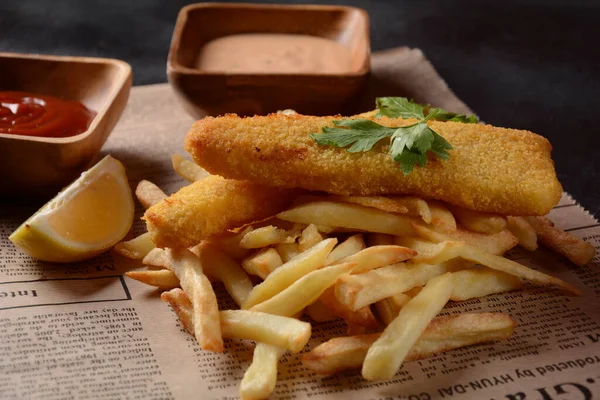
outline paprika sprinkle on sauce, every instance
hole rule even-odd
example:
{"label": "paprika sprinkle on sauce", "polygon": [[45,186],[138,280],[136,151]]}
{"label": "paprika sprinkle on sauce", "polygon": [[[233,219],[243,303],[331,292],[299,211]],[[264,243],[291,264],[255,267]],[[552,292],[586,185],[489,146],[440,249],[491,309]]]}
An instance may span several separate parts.
{"label": "paprika sprinkle on sauce", "polygon": [[46,137],[53,137],[57,138],[73,136],[86,131],[96,114],[77,101],[63,100],[52,96],[40,95],[30,93],[13,91],[0,91],[0,133],[29,136]]}

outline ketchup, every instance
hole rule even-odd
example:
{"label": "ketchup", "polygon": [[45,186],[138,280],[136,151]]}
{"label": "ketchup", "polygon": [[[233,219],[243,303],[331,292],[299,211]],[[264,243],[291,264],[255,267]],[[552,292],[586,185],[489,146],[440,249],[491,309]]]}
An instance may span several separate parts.
{"label": "ketchup", "polygon": [[13,91],[0,91],[0,133],[29,136],[48,137],[67,137],[76,135],[86,131],[96,114],[77,101],[63,100],[52,96],[40,95],[30,93]]}

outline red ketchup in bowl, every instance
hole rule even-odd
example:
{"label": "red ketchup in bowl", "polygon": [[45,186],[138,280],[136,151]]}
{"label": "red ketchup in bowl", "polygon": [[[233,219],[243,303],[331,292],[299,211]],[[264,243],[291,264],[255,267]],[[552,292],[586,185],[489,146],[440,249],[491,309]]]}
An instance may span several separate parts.
{"label": "red ketchup in bowl", "polygon": [[28,136],[61,138],[73,136],[85,132],[88,128],[96,114],[78,101],[64,100],[55,97],[15,91],[0,91],[0,133]]}

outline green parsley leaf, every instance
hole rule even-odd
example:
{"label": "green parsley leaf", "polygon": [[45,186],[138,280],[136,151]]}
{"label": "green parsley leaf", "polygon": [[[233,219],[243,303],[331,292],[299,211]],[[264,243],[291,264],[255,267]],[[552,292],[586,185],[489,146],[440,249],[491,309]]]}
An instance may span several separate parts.
{"label": "green parsley leaf", "polygon": [[361,152],[371,150],[374,145],[382,139],[392,136],[396,128],[389,128],[378,124],[370,120],[360,119],[333,121],[334,127],[324,127],[321,134],[311,134],[310,136],[320,145],[329,145],[339,147],[344,147],[352,145],[348,150],[350,152]]}
{"label": "green parsley leaf", "polygon": [[421,119],[433,113],[437,110],[435,120],[446,121],[451,121],[465,123],[477,123],[479,121],[476,115],[466,115],[453,113],[439,108],[432,108],[418,104],[404,97],[382,97],[376,99],[376,105],[379,112],[377,116],[386,116],[392,118],[414,118]]}
{"label": "green parsley leaf", "polygon": [[446,160],[450,157],[449,151],[453,147],[427,124],[427,120],[455,121],[469,123],[474,123],[478,121],[475,115],[470,116],[460,115],[437,108],[431,108],[419,105],[405,98],[397,97],[377,98],[378,116],[410,118],[417,118],[418,122],[407,126],[397,127],[387,127],[366,119],[333,120],[334,127],[324,127],[321,132],[309,135],[320,145],[327,145],[339,147],[347,147],[348,152],[362,152],[371,150],[375,144],[384,139],[390,138],[389,154],[395,162],[399,163],[401,171],[406,175],[413,171],[417,165],[424,167],[428,161],[428,152],[439,158]]}
{"label": "green parsley leaf", "polygon": [[424,118],[424,111],[425,107],[413,102],[407,98],[399,97],[381,97],[376,99],[376,105],[379,112],[377,116],[385,116],[393,118],[403,117],[404,118],[415,118],[420,119]]}
{"label": "green parsley leaf", "polygon": [[453,113],[442,109],[437,108],[430,110],[430,114],[434,110],[439,110],[434,120],[447,121],[451,121],[465,123],[478,123],[479,121],[478,117],[473,114],[468,116],[466,115]]}

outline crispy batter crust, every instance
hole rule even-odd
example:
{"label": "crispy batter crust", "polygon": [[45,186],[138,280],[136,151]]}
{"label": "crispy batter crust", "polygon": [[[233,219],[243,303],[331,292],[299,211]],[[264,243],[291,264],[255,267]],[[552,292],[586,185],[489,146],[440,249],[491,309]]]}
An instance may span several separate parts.
{"label": "crispy batter crust", "polygon": [[269,187],[245,181],[228,180],[218,176],[210,176],[193,183],[148,209],[144,216],[147,226],[153,241],[158,247],[191,247],[208,237],[253,222],[265,219],[285,209],[296,195],[297,191]]}
{"label": "crispy batter crust", "polygon": [[[212,173],[235,179],[248,180],[270,186],[319,190],[342,195],[369,195],[410,194],[442,200],[466,208],[509,215],[545,215],[560,199],[562,188],[556,177],[553,162],[550,157],[551,145],[545,138],[528,131],[500,128],[487,125],[432,121],[428,123],[454,147],[449,160],[430,159],[426,167],[418,167],[406,177],[388,154],[388,145],[378,145],[370,152],[350,153],[344,149],[328,146],[319,146],[308,134],[319,132],[323,126],[330,125],[336,117],[289,116],[272,114],[247,118],[230,115],[215,118],[209,117],[196,122],[186,137],[186,149],[198,164]],[[417,121],[409,119],[391,119],[383,117],[377,121],[386,126],[405,126]]]}

